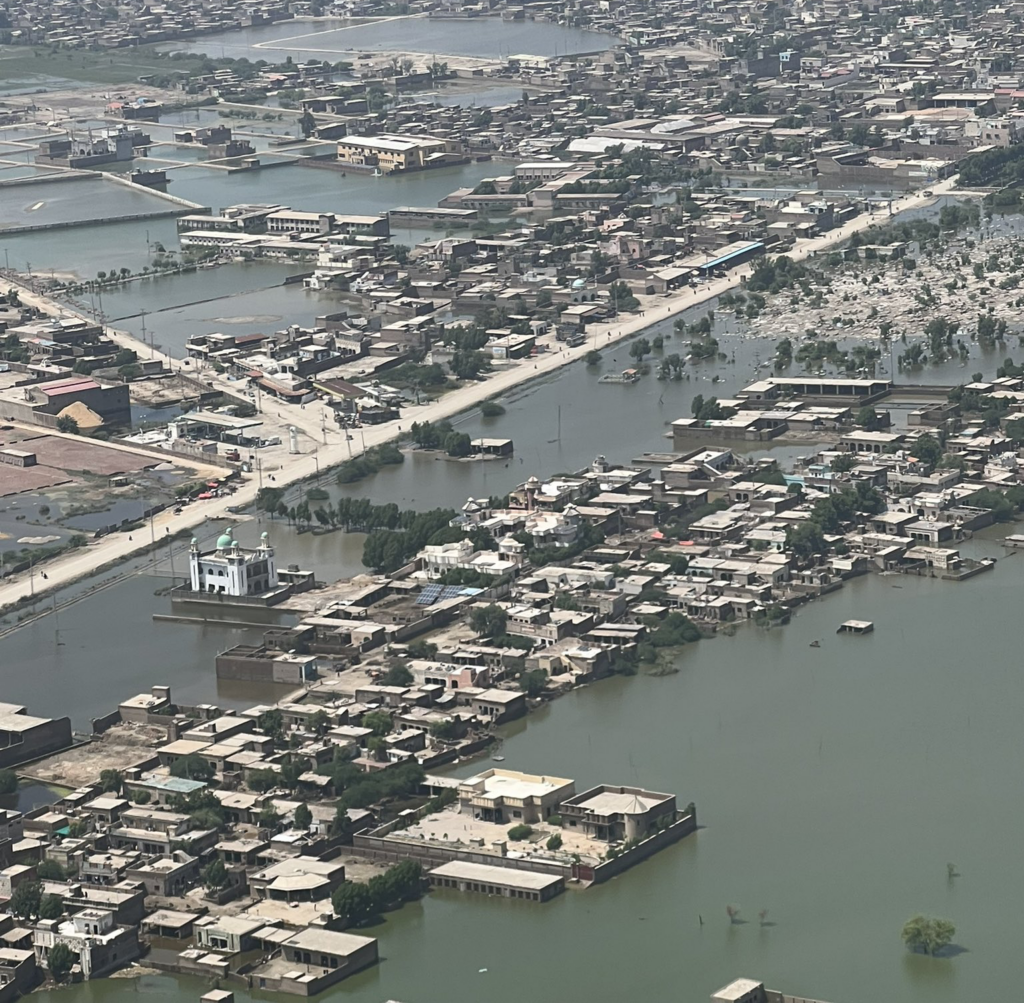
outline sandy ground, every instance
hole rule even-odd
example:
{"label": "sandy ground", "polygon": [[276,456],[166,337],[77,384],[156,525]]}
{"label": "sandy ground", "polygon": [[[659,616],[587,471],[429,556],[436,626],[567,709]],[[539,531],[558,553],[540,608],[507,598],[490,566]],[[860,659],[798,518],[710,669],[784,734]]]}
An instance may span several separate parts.
{"label": "sandy ground", "polygon": [[[325,433],[321,433],[321,406],[310,405],[303,409],[287,408],[287,420],[306,434],[304,452],[293,456],[283,453],[274,484],[278,487],[315,476],[319,469],[339,464],[364,445],[367,449],[393,439],[403,425],[452,417],[485,400],[586,357],[588,351],[637,334],[655,322],[669,318],[738,286],[742,276],[751,273],[747,265],[698,289],[688,289],[662,297],[645,297],[641,313],[590,328],[584,345],[545,353],[536,360],[505,368],[479,383],[468,384],[427,405],[406,409],[398,421],[366,429],[349,444],[332,420]],[[130,541],[124,538],[107,537],[93,546],[71,553],[47,566],[51,589],[92,573],[97,567],[125,558],[146,544],[147,540]],[[227,519],[227,506],[240,506],[254,499],[260,484],[253,476],[232,496],[191,505],[178,516],[166,511],[156,518],[157,536],[190,529],[205,519]],[[822,236],[803,242],[789,252],[790,257],[799,261],[843,242],[853,234],[888,222],[886,214],[865,214]],[[932,186],[932,197],[913,192],[893,201],[894,212],[926,206],[936,197],[951,193],[956,181],[955,177]],[[0,585],[0,609],[31,596],[27,574]],[[121,344],[136,349],[143,358],[149,357],[152,351],[125,332],[109,332]],[[25,293],[26,302],[44,304],[56,312],[58,308],[41,298]],[[274,403],[264,407],[282,417],[279,410],[288,406]],[[161,356],[173,369],[181,369],[181,361]],[[239,388],[232,384],[213,381],[236,394]],[[326,444],[311,446],[308,441],[319,442],[326,437]]]}
{"label": "sandy ground", "polygon": [[166,730],[151,726],[119,724],[108,730],[100,741],[63,752],[27,767],[23,775],[46,782],[74,788],[96,781],[104,769],[123,769],[154,756],[156,747],[166,743]]}

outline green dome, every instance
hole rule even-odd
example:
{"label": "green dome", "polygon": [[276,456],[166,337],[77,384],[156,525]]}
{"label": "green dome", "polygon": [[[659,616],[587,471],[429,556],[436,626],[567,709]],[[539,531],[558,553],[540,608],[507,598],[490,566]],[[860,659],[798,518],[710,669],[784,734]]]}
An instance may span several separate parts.
{"label": "green dome", "polygon": [[216,545],[219,550],[230,548],[233,544],[233,541],[231,533],[231,529],[229,526],[225,531],[218,539]]}

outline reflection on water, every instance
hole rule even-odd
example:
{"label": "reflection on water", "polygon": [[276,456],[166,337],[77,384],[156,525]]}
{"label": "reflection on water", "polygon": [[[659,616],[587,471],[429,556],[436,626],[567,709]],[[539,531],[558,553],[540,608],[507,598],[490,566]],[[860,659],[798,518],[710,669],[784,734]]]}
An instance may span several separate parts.
{"label": "reflection on water", "polygon": [[64,795],[57,789],[52,789],[44,785],[32,782],[21,783],[16,793],[9,795],[0,795],[0,809],[15,810],[25,813],[36,808],[56,803]]}

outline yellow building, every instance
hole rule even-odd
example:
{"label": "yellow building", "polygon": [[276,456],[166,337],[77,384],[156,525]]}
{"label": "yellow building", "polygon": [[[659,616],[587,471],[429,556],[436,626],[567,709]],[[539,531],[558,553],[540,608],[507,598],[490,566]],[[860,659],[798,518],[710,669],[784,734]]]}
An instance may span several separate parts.
{"label": "yellow building", "polygon": [[421,169],[445,162],[449,159],[449,153],[459,155],[458,144],[428,137],[383,134],[376,136],[346,136],[338,142],[338,160],[352,166],[376,167],[383,173]]}

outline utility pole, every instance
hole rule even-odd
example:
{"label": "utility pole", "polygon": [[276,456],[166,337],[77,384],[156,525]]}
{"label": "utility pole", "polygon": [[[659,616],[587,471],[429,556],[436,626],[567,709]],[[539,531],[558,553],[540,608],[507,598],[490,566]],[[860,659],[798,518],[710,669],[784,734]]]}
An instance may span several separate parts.
{"label": "utility pole", "polygon": [[175,573],[173,557],[173,538],[168,535],[168,546],[169,558],[171,573],[171,585],[172,591],[175,586]]}
{"label": "utility pole", "polygon": [[52,602],[52,611],[54,618],[54,636],[55,646],[63,646],[63,643],[60,639],[59,635],[60,633],[58,608],[56,600],[56,595],[55,593],[51,596]]}

